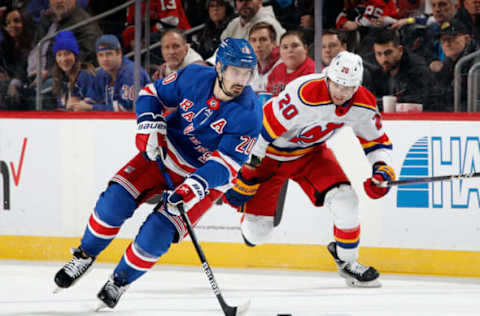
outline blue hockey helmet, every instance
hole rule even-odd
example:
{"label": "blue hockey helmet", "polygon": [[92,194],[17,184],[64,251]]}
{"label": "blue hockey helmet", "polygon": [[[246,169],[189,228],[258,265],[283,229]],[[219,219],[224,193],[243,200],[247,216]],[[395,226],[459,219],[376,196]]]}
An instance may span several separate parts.
{"label": "blue hockey helmet", "polygon": [[257,59],[252,47],[248,41],[244,39],[226,37],[219,46],[216,57],[216,63],[220,62],[222,66],[221,70],[224,71],[226,66],[230,65],[239,67],[243,68],[247,68],[254,69],[257,65]]}

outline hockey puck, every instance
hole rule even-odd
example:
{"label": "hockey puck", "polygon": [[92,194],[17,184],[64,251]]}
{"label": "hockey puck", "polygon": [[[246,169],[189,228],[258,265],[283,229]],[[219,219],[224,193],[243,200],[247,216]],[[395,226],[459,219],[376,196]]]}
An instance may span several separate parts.
{"label": "hockey puck", "polygon": [[292,316],[292,314],[277,314],[277,316]]}

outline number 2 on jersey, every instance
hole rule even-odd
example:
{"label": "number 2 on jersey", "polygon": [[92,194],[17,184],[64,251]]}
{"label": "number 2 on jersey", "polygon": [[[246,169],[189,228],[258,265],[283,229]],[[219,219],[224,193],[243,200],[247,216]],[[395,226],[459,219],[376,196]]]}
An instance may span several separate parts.
{"label": "number 2 on jersey", "polygon": [[289,120],[296,116],[298,113],[298,109],[292,104],[290,104],[291,99],[289,94],[288,93],[278,102],[279,104],[279,108],[281,112],[285,119]]}

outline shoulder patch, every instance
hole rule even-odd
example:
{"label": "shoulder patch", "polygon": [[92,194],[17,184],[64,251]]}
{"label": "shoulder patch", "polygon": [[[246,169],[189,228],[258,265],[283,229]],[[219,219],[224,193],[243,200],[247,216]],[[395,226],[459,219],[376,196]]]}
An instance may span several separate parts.
{"label": "shoulder patch", "polygon": [[332,103],[328,95],[328,90],[325,78],[315,79],[306,82],[301,85],[298,90],[298,94],[299,98],[305,105],[315,106],[328,104]]}
{"label": "shoulder patch", "polygon": [[165,85],[166,85],[176,80],[177,76],[177,72],[173,72],[163,79],[162,84]]}

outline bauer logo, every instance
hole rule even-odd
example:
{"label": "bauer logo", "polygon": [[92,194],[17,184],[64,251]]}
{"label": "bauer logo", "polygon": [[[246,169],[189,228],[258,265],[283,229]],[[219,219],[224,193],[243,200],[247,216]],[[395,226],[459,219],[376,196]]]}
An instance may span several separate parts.
{"label": "bauer logo", "polygon": [[[447,175],[454,175],[480,171],[480,137],[435,137],[423,137],[419,139],[410,147],[402,164],[399,177],[400,180]],[[480,200],[478,182],[471,180],[453,180],[397,186],[397,207],[410,208],[452,208],[463,209],[480,207]]]}

